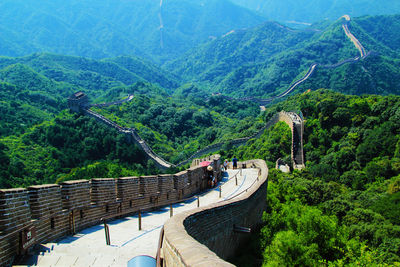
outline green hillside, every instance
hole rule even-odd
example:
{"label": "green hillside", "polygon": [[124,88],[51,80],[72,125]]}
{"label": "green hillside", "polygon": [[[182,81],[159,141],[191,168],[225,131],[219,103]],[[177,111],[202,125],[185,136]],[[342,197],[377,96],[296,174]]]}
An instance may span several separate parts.
{"label": "green hillside", "polygon": [[336,67],[329,67],[344,60],[358,57],[359,53],[342,28],[343,19],[332,24],[322,23],[317,24],[305,30],[296,30],[271,22],[266,23],[257,27],[241,31],[237,31],[203,45],[171,63],[166,64],[166,68],[187,81],[198,84],[201,88],[229,95],[269,97],[274,96],[287,89],[292,82],[302,77],[313,63],[318,63],[317,69],[308,81],[296,89],[298,92],[325,87],[345,93],[358,94],[367,93],[386,94],[399,92],[399,88],[395,81],[399,78],[397,38],[392,32],[398,31],[398,16],[354,18],[348,27],[371,54],[355,64],[346,64]]}
{"label": "green hillside", "polygon": [[[181,95],[167,98],[161,95],[154,95],[150,97],[145,95],[137,95],[133,100],[120,106],[112,106],[105,108],[91,108],[95,111],[124,127],[136,128],[139,134],[152,148],[158,154],[170,162],[177,163],[186,159],[199,150],[213,143],[223,142],[236,138],[250,136],[263,126],[262,120],[257,117],[261,109],[254,103],[249,102],[229,101],[215,96],[206,101],[201,97],[191,96],[187,97]],[[151,84],[143,84],[142,91],[152,91],[156,90]]]}
{"label": "green hillside", "polygon": [[[293,96],[285,101],[267,108],[265,116],[269,116],[280,110],[302,110],[305,120],[304,147],[306,162],[306,169],[287,174],[270,169],[267,202],[268,209],[264,217],[264,226],[259,233],[254,234],[251,244],[246,244],[237,252],[241,255],[232,260],[237,266],[260,265],[256,262],[263,261],[264,266],[290,265],[312,266],[321,263],[334,266],[354,265],[377,266],[383,264],[394,266],[400,261],[400,215],[398,207],[400,199],[400,96],[365,95],[361,97],[345,95],[322,89],[315,92]],[[264,158],[270,167],[274,169],[276,159],[280,157],[290,164],[290,128],[284,124],[279,124],[274,128],[265,132],[261,139],[249,141],[248,145],[229,151],[220,151],[224,156],[230,158],[235,155],[240,159]]]}
{"label": "green hillside", "polygon": [[[34,55],[18,58],[0,57],[0,107],[2,111],[0,131],[0,136],[19,133],[23,132],[25,128],[36,124],[53,117],[66,107],[66,98],[74,92],[81,90],[90,96],[93,102],[110,101],[140,91],[133,85],[139,82],[151,82],[171,91],[179,85],[175,77],[147,62],[133,57],[119,57],[100,61],[79,57],[64,56],[48,54],[32,54]],[[159,93],[166,94],[164,89],[159,89]]]}
{"label": "green hillside", "polygon": [[147,167],[153,173],[151,166],[147,166],[143,152],[136,146],[127,144],[124,136],[117,135],[115,131],[106,127],[92,119],[63,112],[55,118],[36,125],[30,128],[26,128],[25,133],[17,136],[8,136],[0,139],[0,188],[23,187],[40,184],[53,183],[74,179],[85,179],[103,177],[119,177],[137,175],[148,173]]}
{"label": "green hillside", "polygon": [[263,21],[262,17],[248,10],[235,5],[226,0],[204,0],[200,1],[180,0],[165,1],[161,7],[159,1],[146,0],[136,1],[113,0],[97,1],[91,0],[79,1],[43,0],[39,1],[27,0],[5,0],[0,2],[0,41],[0,55],[15,56],[23,56],[36,52],[47,52],[96,58],[114,57],[124,55],[133,55],[158,61],[173,58],[202,42],[223,34],[233,29],[255,26]]}
{"label": "green hillside", "polygon": [[[235,156],[241,160],[264,159],[269,167],[267,205],[260,231],[253,229],[249,239],[230,261],[239,266],[400,266],[400,15],[370,15],[400,12],[400,3],[394,0],[370,1],[324,0],[297,1],[255,0],[106,0],[102,1],[20,0],[2,0],[0,7],[0,188],[11,188],[81,179],[149,175],[161,172],[139,147],[128,143],[126,136],[88,116],[68,111],[67,98],[76,91],[83,91],[93,104],[119,100],[130,95],[127,102],[117,105],[96,105],[89,108],[122,127],[133,128],[157,155],[174,164],[187,159],[199,150],[213,144],[222,143],[219,153],[225,160]],[[275,113],[282,111],[301,111],[304,118],[304,138],[305,168],[287,174],[274,169],[278,157],[290,165],[292,134],[287,124],[280,122],[268,129],[257,139],[250,140],[243,146],[233,148],[231,140],[251,136],[262,129]],[[268,98],[283,94],[308,73],[312,73],[287,96],[274,99],[262,107],[248,98]],[[347,27],[367,51],[366,55],[354,39],[362,54],[346,34]],[[353,15],[369,14],[346,21],[341,16],[346,13]],[[165,172],[174,173],[186,167],[173,167]],[[278,21],[265,22],[265,17]]]}
{"label": "green hillside", "polygon": [[215,92],[237,95],[269,96],[286,89],[293,80],[310,66],[314,62],[319,62],[323,64],[333,64],[341,60],[358,55],[357,51],[344,33],[339,22],[328,27],[321,25],[322,29],[315,28],[311,30],[294,30],[273,22],[269,22],[255,28],[236,32],[208,43],[165,67],[170,70],[188,80],[197,82],[206,88],[210,88]]}

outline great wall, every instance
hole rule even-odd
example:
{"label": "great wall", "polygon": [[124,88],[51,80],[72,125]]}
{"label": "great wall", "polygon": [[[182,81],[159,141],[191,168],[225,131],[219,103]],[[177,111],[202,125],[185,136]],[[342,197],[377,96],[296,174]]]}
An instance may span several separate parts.
{"label": "great wall", "polygon": [[[213,168],[213,175],[221,182],[222,176],[220,157],[218,155],[194,161],[192,167],[185,171],[171,175],[97,179],[64,182],[58,185],[45,185],[22,188],[0,190],[0,219],[1,223],[0,250],[0,266],[10,266],[17,255],[25,254],[30,247],[54,241],[69,235],[74,235],[80,231],[94,225],[99,225],[107,220],[124,216],[141,211],[152,210],[184,201],[188,197],[200,192],[208,187],[205,175],[206,167],[199,166],[200,161],[209,160]],[[253,160],[239,163],[239,167],[249,168],[256,171],[256,179],[239,193],[235,190],[221,201],[178,214],[169,219],[161,231],[157,256],[159,266],[233,266],[224,260],[232,255],[247,235],[242,233],[241,228],[254,229],[261,224],[261,216],[266,207],[265,198],[267,187],[268,168],[263,160]],[[53,249],[49,248],[45,253],[51,255]],[[103,239],[95,241],[104,244],[104,234]],[[229,242],[230,246],[225,246],[225,242]],[[63,255],[64,260],[70,256]],[[74,260],[69,266],[74,265]],[[90,257],[89,253],[85,257]]]}
{"label": "great wall", "polygon": [[[56,240],[79,231],[93,225],[97,225],[105,220],[123,216],[143,210],[158,208],[173,203],[178,203],[186,198],[203,190],[207,187],[204,167],[199,166],[200,161],[207,160],[212,162],[214,176],[221,180],[221,163],[218,155],[198,160],[194,160],[190,168],[179,173],[151,176],[84,180],[64,182],[58,185],[45,185],[22,188],[0,190],[0,266],[10,266],[17,255],[25,254],[32,246]],[[231,256],[246,237],[236,230],[240,226],[250,229],[258,226],[261,222],[262,213],[265,209],[268,180],[268,169],[264,160],[253,160],[241,163],[243,168],[250,167],[258,169],[257,179],[250,187],[235,197],[203,207],[191,210],[174,216],[164,225],[157,255],[157,266],[233,266],[224,260]],[[283,121],[288,124],[292,132],[292,140],[291,155],[293,168],[304,168],[303,140],[304,124],[302,117],[295,113],[282,111],[274,115],[261,131],[250,137],[229,141],[234,145],[244,144],[251,138],[258,138],[265,129],[270,127],[279,121]],[[81,103],[72,101],[72,109],[77,109],[126,135],[133,142],[137,143],[160,168],[167,168],[173,166],[155,154],[134,129],[124,128],[87,108],[82,109]],[[185,164],[199,155],[210,153],[221,148],[223,144],[215,144],[199,151],[181,165]],[[281,97],[289,93],[299,84],[306,80],[314,70],[317,64],[313,64],[305,76],[276,98]],[[340,62],[334,65],[321,67],[331,68],[360,60],[360,57]],[[345,33],[356,43],[347,27],[348,20],[346,19]],[[361,58],[369,56],[360,45]]]}
{"label": "great wall", "polygon": [[298,86],[304,82],[313,74],[315,70],[319,68],[326,69],[334,69],[346,64],[353,64],[372,55],[372,51],[365,52],[366,50],[358,39],[353,35],[349,29],[349,24],[351,20],[349,15],[345,15],[338,19],[341,20],[346,20],[342,23],[342,27],[345,34],[359,51],[360,56],[355,57],[346,59],[334,64],[330,65],[322,65],[318,63],[312,63],[308,69],[304,76],[295,81],[283,92],[275,96],[269,98],[247,97],[239,98],[235,98],[223,95],[217,94],[224,99],[231,100],[250,101],[255,102],[262,106],[269,104],[276,100],[280,99],[284,97],[290,93]]}
{"label": "great wall", "polygon": [[[273,125],[277,122],[275,116],[278,116],[278,120],[286,122],[292,130],[292,143],[291,156],[292,164],[294,169],[300,169],[304,167],[304,160],[302,138],[304,128],[304,124],[301,118],[294,112],[276,115],[258,132],[251,136],[227,141],[210,145],[198,151],[187,159],[176,164],[170,163],[155,153],[147,143],[140,136],[134,128],[125,128],[120,126],[101,115],[89,109],[92,106],[97,106],[101,107],[108,106],[115,104],[121,104],[132,99],[134,95],[130,95],[124,100],[96,105],[90,105],[86,96],[78,95],[74,95],[69,98],[69,105],[70,109],[76,112],[81,112],[115,129],[121,133],[126,135],[129,141],[135,143],[144,151],[148,158],[154,161],[157,167],[163,170],[170,168],[170,167],[183,166],[191,162],[195,158],[206,154],[213,153],[221,149],[227,143],[236,146],[244,145],[248,140],[260,137],[265,130]],[[332,65],[321,65],[317,63],[313,63],[303,77],[296,81],[284,92],[274,97],[266,99],[262,99],[253,97],[249,97],[236,99],[242,101],[251,101],[259,103],[261,105],[265,105],[277,99],[284,97],[293,91],[299,85],[307,80],[313,73],[317,67],[330,69],[339,67],[345,64],[351,64],[369,56],[371,52],[367,53],[365,49],[359,41],[350,31],[348,27],[351,20],[347,14],[339,18],[346,20],[342,23],[342,27],[346,35],[354,44],[360,53],[360,57],[357,57],[344,60]],[[230,97],[221,95],[225,99],[231,100],[235,99]],[[289,119],[283,117],[288,115]]]}
{"label": "great wall", "polygon": [[303,137],[304,123],[300,116],[293,112],[287,112],[283,111],[276,114],[267,122],[265,126],[252,136],[230,140],[223,142],[210,145],[198,151],[187,159],[175,165],[170,163],[154,152],[144,139],[143,140],[134,128],[126,128],[122,127],[101,115],[89,109],[87,96],[80,92],[77,93],[69,98],[69,105],[70,109],[76,112],[80,112],[95,119],[100,122],[112,128],[116,129],[119,133],[124,134],[127,138],[128,142],[134,143],[140,147],[145,153],[148,159],[152,159],[158,168],[164,170],[176,166],[183,166],[189,163],[195,158],[221,150],[226,143],[236,146],[244,145],[249,139],[258,138],[264,133],[264,131],[280,121],[287,123],[292,132],[292,140],[291,157],[294,169],[300,169],[304,167],[304,163],[303,148],[302,135]]}
{"label": "great wall", "polygon": [[[100,224],[104,218],[114,218],[118,216],[124,216],[141,210],[152,209],[181,201],[185,198],[203,190],[208,187],[204,167],[199,166],[200,161],[205,160],[213,161],[214,176],[221,180],[221,163],[219,157],[211,157],[200,160],[193,160],[192,167],[182,172],[172,175],[167,175],[84,180],[64,182],[58,185],[52,185],[32,186],[26,189],[20,188],[14,189],[0,190],[0,266],[11,264],[16,256],[24,254],[28,248],[34,245],[49,242],[77,232],[92,225]],[[222,218],[221,211],[228,212],[229,225],[244,225],[248,227],[254,227],[261,222],[261,216],[264,209],[267,184],[267,168],[264,161],[250,161],[243,164],[260,169],[260,176],[256,181],[261,181],[256,189],[252,187],[237,199],[229,199],[224,202],[202,208],[200,214],[208,213],[204,218],[214,218],[212,223],[207,226],[225,228],[227,221],[220,222],[217,218]],[[197,224],[202,220],[181,219],[197,215],[197,213],[185,214],[171,220],[172,226],[166,223],[164,238],[162,242],[164,266],[186,266],[190,262],[183,256],[177,256],[177,253],[186,253],[187,248],[180,246],[180,242],[175,242],[177,235],[173,229],[190,228],[193,233],[190,237],[184,236],[202,248],[201,250],[209,260],[223,265],[228,264],[219,257],[227,258],[233,254],[243,237],[230,231],[221,231],[219,239],[231,242],[232,246],[228,249],[209,240],[202,234],[200,243],[206,243],[209,248],[205,248],[192,238],[197,236],[195,229],[206,224]],[[300,169],[304,167],[304,160],[302,138],[304,128],[303,121],[296,113],[282,111],[274,115],[264,127],[268,128],[280,121],[287,123],[292,130],[292,138],[291,157],[293,161],[293,168]],[[130,137],[133,142],[139,143],[149,157],[155,154],[139,136],[131,129],[122,128],[113,122],[88,109],[84,109],[85,114],[93,117],[109,126]],[[251,137],[234,140],[233,145],[239,145],[262,134],[263,130]],[[216,144],[207,149],[217,151],[222,144]],[[161,166],[166,162],[160,158],[157,162]],[[205,149],[196,154],[207,153]],[[192,223],[183,225],[183,221]],[[221,252],[216,254],[218,247]],[[177,265],[177,261],[184,261]],[[198,229],[197,233],[202,232]]]}
{"label": "great wall", "polygon": [[[135,177],[94,179],[90,180],[67,181],[60,184],[33,186],[26,188],[0,189],[0,266],[7,266],[12,263],[15,256],[24,254],[28,248],[36,244],[40,244],[56,240],[67,235],[73,234],[92,225],[100,224],[104,218],[112,218],[167,205],[181,201],[186,198],[207,188],[207,179],[205,179],[205,168],[197,165],[195,160],[194,166],[184,171],[174,174]],[[221,164],[219,156],[213,156],[203,159],[212,162],[214,176],[221,181]]]}

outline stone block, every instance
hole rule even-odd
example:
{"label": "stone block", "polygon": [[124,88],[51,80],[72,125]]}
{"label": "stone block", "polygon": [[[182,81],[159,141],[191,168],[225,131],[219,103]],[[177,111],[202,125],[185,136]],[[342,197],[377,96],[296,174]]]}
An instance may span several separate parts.
{"label": "stone block", "polygon": [[178,190],[180,190],[186,187],[187,187],[188,181],[188,176],[187,171],[183,171],[178,173],[173,176],[174,180],[174,188]]}
{"label": "stone block", "polygon": [[158,175],[158,190],[161,194],[165,194],[165,193],[173,190],[174,188],[174,180],[173,175],[169,174],[164,174],[166,175]]}

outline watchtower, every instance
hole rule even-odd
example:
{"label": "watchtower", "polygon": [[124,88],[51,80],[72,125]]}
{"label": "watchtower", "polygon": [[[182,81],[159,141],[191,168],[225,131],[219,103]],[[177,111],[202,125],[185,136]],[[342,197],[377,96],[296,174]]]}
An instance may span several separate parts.
{"label": "watchtower", "polygon": [[70,109],[71,110],[75,112],[80,112],[80,110],[88,106],[89,104],[89,99],[87,95],[86,95],[81,91],[80,91],[71,95],[68,99],[68,106]]}

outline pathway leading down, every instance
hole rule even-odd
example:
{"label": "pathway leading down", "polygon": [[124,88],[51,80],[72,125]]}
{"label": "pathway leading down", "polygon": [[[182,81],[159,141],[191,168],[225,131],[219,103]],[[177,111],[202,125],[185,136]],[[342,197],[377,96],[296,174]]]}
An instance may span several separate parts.
{"label": "pathway leading down", "polygon": [[[136,215],[108,222],[110,234],[111,246],[106,246],[104,225],[97,225],[82,231],[73,236],[66,237],[58,242],[45,244],[48,251],[44,252],[39,255],[31,257],[25,266],[41,266],[45,267],[56,266],[126,266],[128,261],[134,257],[140,255],[149,255],[155,257],[161,228],[170,215],[169,206],[158,210],[145,213],[142,213],[142,230],[138,231],[138,216]],[[221,182],[218,184],[222,186],[221,199],[219,196],[219,191],[218,187],[209,190],[200,194],[200,206],[205,206],[209,204],[232,198],[244,191],[256,182],[258,175],[258,169],[243,169],[241,176],[239,170],[228,170]],[[193,197],[188,201],[173,205],[173,213],[177,214],[197,207],[197,198]],[[238,185],[233,177],[237,173]]]}

